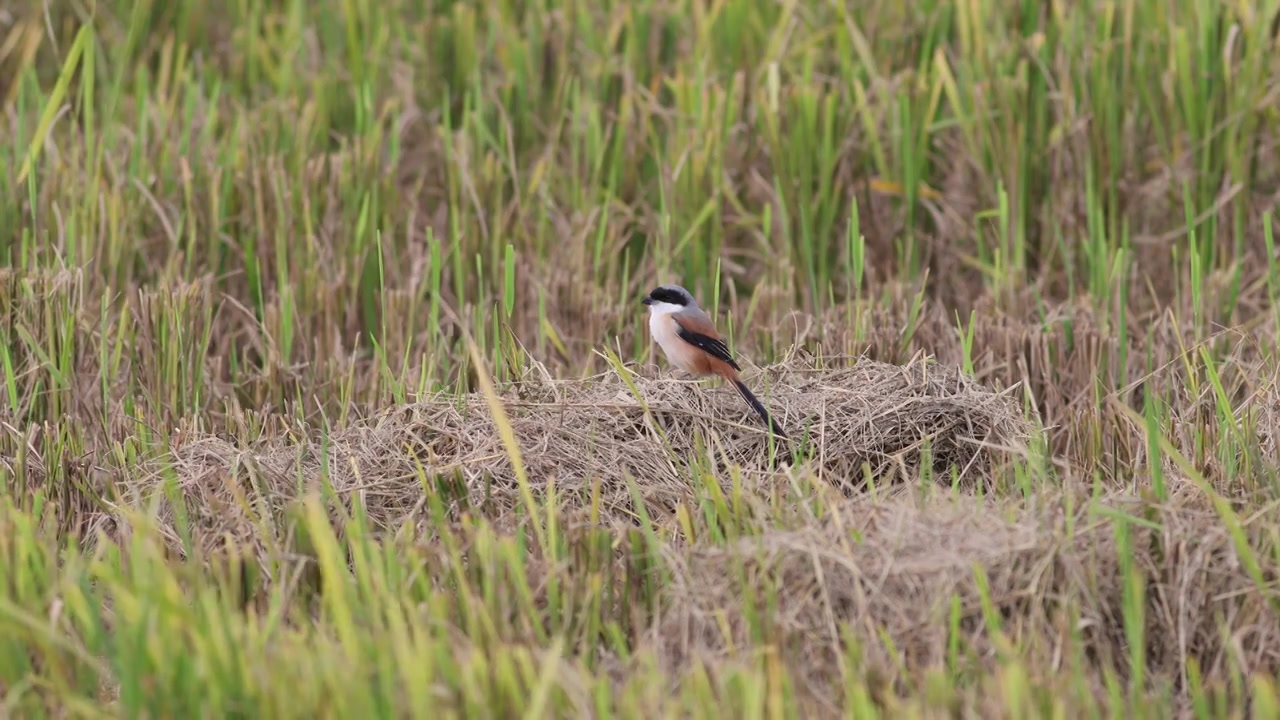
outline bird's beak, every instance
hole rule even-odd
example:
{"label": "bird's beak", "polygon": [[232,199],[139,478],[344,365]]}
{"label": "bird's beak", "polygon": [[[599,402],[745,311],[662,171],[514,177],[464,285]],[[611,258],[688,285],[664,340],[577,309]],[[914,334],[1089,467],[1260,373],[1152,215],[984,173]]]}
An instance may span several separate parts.
{"label": "bird's beak", "polygon": [[650,296],[646,295],[642,300],[642,304],[647,306],[653,304],[653,300]]}

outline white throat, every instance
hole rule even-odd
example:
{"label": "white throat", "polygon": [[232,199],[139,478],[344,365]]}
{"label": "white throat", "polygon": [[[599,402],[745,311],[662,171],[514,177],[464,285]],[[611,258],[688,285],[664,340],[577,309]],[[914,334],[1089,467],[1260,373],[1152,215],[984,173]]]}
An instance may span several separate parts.
{"label": "white throat", "polygon": [[662,349],[669,362],[681,369],[691,372],[693,368],[689,364],[687,357],[690,346],[679,338],[677,324],[672,316],[687,309],[683,306],[670,303],[658,302],[650,305],[649,326],[651,336]]}
{"label": "white throat", "polygon": [[682,311],[685,307],[671,303],[657,302],[650,305],[649,326],[651,334],[666,351],[671,341],[670,334],[667,330],[667,325],[664,321],[666,317]]}
{"label": "white throat", "polygon": [[655,302],[649,306],[651,317],[674,314],[685,309],[684,306],[663,302]]}

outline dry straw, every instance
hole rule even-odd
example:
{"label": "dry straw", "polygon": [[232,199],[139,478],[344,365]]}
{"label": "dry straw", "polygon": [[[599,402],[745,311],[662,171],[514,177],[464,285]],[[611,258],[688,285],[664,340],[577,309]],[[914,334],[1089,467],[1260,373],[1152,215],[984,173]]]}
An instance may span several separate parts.
{"label": "dry straw", "polygon": [[[1039,647],[1033,655],[1048,673],[1070,662],[1109,667],[1127,652],[1123,618],[1123,568],[1112,525],[1093,515],[1092,505],[1068,487],[1040,494],[1032,504],[993,495],[946,500],[893,491],[877,499],[856,486],[869,472],[880,486],[918,476],[927,456],[938,481],[971,489],[998,476],[1002,465],[1025,450],[1032,424],[1024,420],[1014,393],[986,390],[951,368],[921,363],[898,367],[864,359],[832,371],[794,363],[753,373],[749,379],[794,438],[814,449],[797,471],[818,475],[835,491],[818,518],[775,512],[775,523],[727,543],[674,542],[662,549],[669,570],[660,611],[642,641],[670,671],[728,657],[749,643],[751,611],[744,579],[769,577],[788,590],[769,621],[805,702],[836,703],[835,688],[849,651],[844,632],[858,639],[866,668],[877,668],[891,686],[909,679],[894,675],[906,667],[943,667],[956,640],[988,661],[1000,652],[987,624],[995,620],[1013,643],[1078,635],[1087,649],[1082,657],[1064,658],[1058,645]],[[184,444],[136,489],[145,496],[176,475],[196,542],[206,546],[230,539],[265,549],[282,510],[304,493],[327,488],[348,501],[358,496],[372,521],[385,529],[431,531],[423,504],[444,477],[495,522],[507,522],[522,502],[513,469],[483,397],[444,395],[398,406],[321,442],[306,433],[245,449],[210,435]],[[713,471],[736,463],[749,490],[790,474],[768,467],[768,434],[731,388],[622,369],[582,381],[553,381],[533,376],[503,394],[505,415],[520,446],[529,485],[538,492],[554,478],[561,503],[585,505],[596,487],[600,524],[616,527],[635,523],[631,487],[637,488],[650,517],[659,518],[694,497],[708,469],[723,482],[734,473]],[[1146,668],[1155,676],[1184,679],[1193,656],[1205,672],[1221,672],[1235,660],[1261,668],[1276,667],[1280,621],[1248,577],[1234,568],[1233,538],[1202,494],[1183,484],[1161,511],[1160,529],[1125,553],[1151,585]],[[1136,513],[1128,497],[1095,498],[1122,515]],[[1218,628],[1222,618],[1252,631],[1232,638]],[[160,525],[176,539],[174,521],[166,510]],[[548,569],[531,557],[530,577]]]}
{"label": "dry straw", "polygon": [[[779,462],[770,459],[770,435],[741,399],[727,386],[622,368],[586,380],[554,381],[536,375],[506,389],[502,400],[532,488],[539,489],[553,480],[566,503],[585,502],[591,487],[598,483],[604,522],[634,517],[628,479],[638,487],[650,513],[659,515],[694,497],[694,477],[711,470],[726,483],[730,466],[740,467],[746,482],[762,484],[779,475]],[[316,436],[281,438],[248,450],[213,436],[188,440],[169,459],[187,498],[194,525],[203,534],[220,537],[226,532],[250,541],[256,522],[305,492],[321,490],[322,479],[342,498],[358,493],[373,522],[393,528],[422,503],[424,479],[455,478],[465,485],[473,505],[488,502],[498,512],[519,502],[515,472],[483,397],[441,395],[388,410],[320,443]],[[797,467],[846,494],[855,493],[868,476],[881,486],[916,477],[926,459],[939,480],[969,487],[991,478],[1013,453],[1022,453],[1029,430],[1012,395],[982,388],[953,368],[918,362],[903,367],[861,359],[841,369],[823,370],[797,362],[756,373],[749,380],[792,437]],[[159,471],[145,483],[160,483]]]}
{"label": "dry straw", "polygon": [[[857,641],[864,672],[878,671],[889,686],[921,682],[920,668],[943,669],[957,646],[968,657],[994,661],[1002,651],[998,633],[1013,647],[1029,648],[1024,657],[1044,673],[1062,673],[1083,665],[1094,692],[1104,693],[1103,672],[1121,667],[1120,682],[1128,681],[1122,660],[1131,652],[1125,635],[1123,562],[1112,523],[1100,522],[1088,503],[1049,491],[1031,505],[1010,501],[920,501],[902,496],[878,501],[865,496],[831,504],[824,519],[789,530],[771,530],[723,546],[705,545],[669,555],[672,566],[663,615],[647,639],[673,669],[728,659],[736,648],[750,646],[751,611],[744,599],[755,596],[748,584],[787,588],[769,619],[774,637],[786,651],[801,697],[836,705],[841,671],[850,655],[849,636]],[[1160,526],[1129,547],[1127,561],[1140,572],[1150,598],[1145,615],[1145,669],[1156,682],[1185,683],[1191,660],[1206,677],[1220,677],[1236,664],[1270,674],[1280,665],[1280,619],[1263,593],[1238,568],[1231,533],[1199,494],[1186,488],[1160,510]],[[1118,512],[1138,512],[1137,503],[1114,495],[1101,502]]]}

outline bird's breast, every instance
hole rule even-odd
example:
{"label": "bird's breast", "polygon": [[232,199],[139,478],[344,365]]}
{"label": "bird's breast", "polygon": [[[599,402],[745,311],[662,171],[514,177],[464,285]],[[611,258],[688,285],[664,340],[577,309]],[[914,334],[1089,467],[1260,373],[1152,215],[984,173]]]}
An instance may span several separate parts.
{"label": "bird's breast", "polygon": [[697,374],[706,374],[705,363],[701,362],[700,351],[681,338],[679,334],[679,326],[670,314],[655,314],[650,317],[650,333],[662,349],[669,362],[678,368],[687,372]]}

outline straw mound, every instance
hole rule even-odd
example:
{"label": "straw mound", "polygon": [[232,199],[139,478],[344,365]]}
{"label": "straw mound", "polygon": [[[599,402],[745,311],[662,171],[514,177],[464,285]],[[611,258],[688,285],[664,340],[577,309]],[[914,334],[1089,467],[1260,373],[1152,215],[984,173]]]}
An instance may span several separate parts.
{"label": "straw mound", "polygon": [[[832,504],[826,517],[793,531],[774,530],[722,547],[702,545],[676,556],[663,617],[648,637],[674,667],[726,659],[738,648],[751,646],[753,612],[746,599],[761,596],[749,588],[771,581],[787,591],[769,616],[769,631],[806,693],[830,698],[846,647],[837,629],[843,623],[858,640],[864,667],[888,674],[893,682],[919,682],[920,675],[892,677],[901,669],[945,668],[953,641],[950,617],[956,601],[961,655],[993,661],[999,652],[988,631],[976,569],[984,573],[990,607],[1003,630],[1027,648],[1042,672],[1064,672],[1063,663],[1079,662],[1126,671],[1123,560],[1131,562],[1146,582],[1145,668],[1151,681],[1185,679],[1188,658],[1195,658],[1206,677],[1219,677],[1236,661],[1265,674],[1280,667],[1280,617],[1270,609],[1269,598],[1240,570],[1231,535],[1204,497],[1179,497],[1160,510],[1160,530],[1140,535],[1127,552],[1119,552],[1114,524],[1097,521],[1083,502],[1066,505],[1062,496],[1044,496],[1038,510],[1012,503],[991,507],[975,501],[918,503],[906,497],[880,501],[865,496]],[[1076,632],[1087,649],[1082,657],[1065,660],[1057,643]],[[1255,547],[1264,545],[1269,521],[1247,530]],[[1128,500],[1114,496],[1101,502],[1125,513]]]}
{"label": "straw mound", "polygon": [[[1157,530],[1131,529],[1132,545],[1121,551],[1113,522],[1070,489],[1048,488],[1032,503],[977,495],[928,503],[915,492],[856,493],[864,462],[881,478],[902,477],[922,464],[921,440],[928,436],[937,478],[952,482],[944,467],[955,465],[970,486],[990,478],[1006,453],[1018,451],[1029,431],[1011,397],[981,389],[953,369],[860,362],[846,370],[822,371],[788,365],[747,379],[795,439],[810,435],[816,447],[807,465],[848,495],[830,497],[819,520],[802,505],[775,507],[757,496],[745,500],[766,507],[752,536],[732,544],[673,542],[662,551],[669,578],[640,647],[656,650],[658,661],[678,675],[702,662],[758,662],[737,649],[759,647],[760,625],[796,680],[798,693],[821,706],[832,701],[851,650],[837,629],[845,623],[864,661],[860,670],[892,685],[920,681],[919,671],[946,667],[957,648],[962,661],[991,667],[1000,653],[985,626],[983,588],[1002,631],[1026,649],[1033,673],[1071,672],[1070,663],[1087,664],[1085,676],[1103,692],[1102,668],[1125,675],[1126,657],[1122,557],[1146,579],[1145,669],[1149,678],[1181,682],[1192,656],[1205,673],[1221,673],[1231,662],[1266,671],[1280,666],[1280,618],[1240,566],[1230,533],[1204,498],[1191,492],[1161,507]],[[495,523],[510,521],[519,502],[514,474],[483,397],[436,398],[392,409],[320,444],[318,432],[242,449],[214,436],[183,445],[168,459],[186,496],[188,516],[200,544],[230,540],[263,548],[261,532],[302,492],[316,490],[325,475],[341,499],[359,496],[371,520],[385,528],[431,530],[423,505],[429,496],[469,502]],[[630,479],[653,517],[695,493],[691,457],[708,464],[740,463],[750,490],[784,478],[767,466],[764,428],[731,389],[629,375],[653,415],[647,415],[619,375],[611,373],[583,382],[527,381],[503,400],[535,494],[554,478],[563,503],[584,505],[592,482],[599,482],[601,523],[617,531],[632,523]],[[1274,507],[1244,528],[1260,558],[1269,558]],[[542,573],[563,572],[532,557],[526,572],[535,588]],[[1117,496],[1101,500],[1123,517],[1144,515]],[[1084,645],[1081,655],[1062,656],[1063,643],[1074,633]],[[144,493],[158,487],[160,472],[139,482]],[[767,587],[786,589],[771,601],[760,592]],[[173,533],[172,518],[161,518],[162,527]]]}
{"label": "straw mound", "polygon": [[[605,511],[631,506],[628,478],[636,484],[653,514],[691,496],[692,463],[723,469],[728,464],[740,466],[748,483],[778,477],[768,460],[768,436],[763,425],[731,387],[628,373],[651,413],[649,417],[616,371],[585,381],[526,380],[502,400],[531,483],[536,490],[551,481],[571,502],[599,481]],[[323,466],[334,489],[344,498],[358,491],[373,521],[389,526],[403,519],[423,498],[419,462],[429,483],[462,480],[472,503],[516,503],[516,476],[483,396],[442,396],[395,408],[330,438],[325,459],[317,438],[275,440],[264,447],[243,449],[217,437],[198,438],[176,449],[171,459],[199,528],[252,536],[244,504],[257,497],[275,509],[304,490],[318,490]],[[879,484],[915,477],[926,441],[935,474],[949,484],[953,466],[965,485],[987,478],[1006,453],[1022,448],[1028,429],[1011,397],[981,388],[952,368],[917,363],[904,367],[862,360],[849,368],[826,371],[793,365],[750,374],[746,380],[794,440],[810,445],[810,458],[801,462],[829,483],[852,493],[864,479],[864,463]]]}

